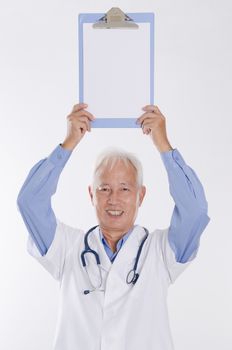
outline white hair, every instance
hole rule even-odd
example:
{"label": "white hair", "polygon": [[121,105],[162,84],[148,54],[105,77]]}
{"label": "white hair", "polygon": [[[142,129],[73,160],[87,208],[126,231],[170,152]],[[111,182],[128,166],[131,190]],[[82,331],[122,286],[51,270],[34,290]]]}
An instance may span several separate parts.
{"label": "white hair", "polygon": [[118,161],[123,161],[126,166],[130,166],[132,165],[136,172],[136,178],[137,186],[140,187],[143,185],[143,172],[142,165],[139,159],[132,153],[116,148],[111,148],[104,151],[97,157],[94,169],[93,176],[93,189],[95,190],[96,188],[97,178],[98,180],[104,167],[110,167],[111,170]]}

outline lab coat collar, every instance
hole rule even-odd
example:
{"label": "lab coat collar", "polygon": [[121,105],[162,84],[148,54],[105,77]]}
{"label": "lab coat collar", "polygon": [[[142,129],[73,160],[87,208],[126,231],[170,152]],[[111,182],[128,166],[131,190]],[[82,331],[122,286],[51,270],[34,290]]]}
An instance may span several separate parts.
{"label": "lab coat collar", "polygon": [[125,243],[129,236],[132,232],[135,226],[133,225],[129,231],[122,236],[122,237],[117,243],[116,251],[113,253],[106,240],[99,226],[99,234],[102,241],[104,247],[107,253],[107,254],[111,261],[112,263],[112,259],[114,261],[119,251]]}
{"label": "lab coat collar", "polygon": [[126,263],[133,263],[137,253],[140,245],[145,235],[145,231],[144,231],[143,227],[135,225],[131,233],[126,241],[123,245],[118,253],[116,258],[112,264],[105,250],[99,234],[99,229],[98,227],[93,231],[89,237],[89,244],[91,248],[97,251],[100,257],[101,265],[102,268],[107,271],[114,270],[118,268]]}

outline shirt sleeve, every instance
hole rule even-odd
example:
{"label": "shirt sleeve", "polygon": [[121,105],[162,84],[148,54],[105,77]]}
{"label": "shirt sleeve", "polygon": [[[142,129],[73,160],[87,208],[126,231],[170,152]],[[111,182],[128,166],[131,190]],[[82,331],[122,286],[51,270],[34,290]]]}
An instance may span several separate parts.
{"label": "shirt sleeve", "polygon": [[26,179],[19,193],[17,200],[18,207],[23,219],[31,238],[35,244],[41,255],[45,255],[52,243],[56,231],[57,221],[51,206],[51,197],[56,191],[58,181],[61,173],[72,152],[73,151],[66,150],[59,145],[55,149],[50,155],[49,157],[41,160],[33,166]]}
{"label": "shirt sleeve", "polygon": [[161,157],[166,168],[169,182],[169,187],[170,193],[175,203],[168,232],[168,241],[175,255],[176,262],[185,263],[193,259],[196,255],[200,240],[201,235],[210,220],[207,214],[208,207],[203,187],[194,170],[186,164],[182,156],[178,150],[176,149],[170,151],[161,153]]}

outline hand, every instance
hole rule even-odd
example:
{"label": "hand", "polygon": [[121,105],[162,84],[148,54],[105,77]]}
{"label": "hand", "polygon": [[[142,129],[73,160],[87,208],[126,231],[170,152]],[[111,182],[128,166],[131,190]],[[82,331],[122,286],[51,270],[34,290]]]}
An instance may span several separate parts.
{"label": "hand", "polygon": [[150,135],[153,141],[157,148],[160,152],[165,152],[173,149],[170,144],[167,137],[166,128],[166,123],[165,118],[157,106],[149,105],[146,106],[142,108],[145,112],[144,114],[137,119],[137,123],[141,125],[144,134],[149,135]]}
{"label": "hand", "polygon": [[69,150],[73,150],[76,146],[81,140],[87,131],[91,132],[91,122],[95,119],[93,115],[84,109],[89,105],[82,103],[74,105],[72,112],[67,117],[67,135],[63,143],[62,142],[62,147]]}

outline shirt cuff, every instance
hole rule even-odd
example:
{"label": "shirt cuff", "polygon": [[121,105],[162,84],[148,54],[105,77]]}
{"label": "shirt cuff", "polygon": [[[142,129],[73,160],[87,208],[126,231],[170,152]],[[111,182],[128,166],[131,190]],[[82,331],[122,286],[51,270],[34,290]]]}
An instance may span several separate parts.
{"label": "shirt cuff", "polygon": [[63,167],[66,163],[71,155],[72,151],[70,150],[65,149],[60,145],[58,145],[49,156],[48,158],[49,162],[50,160],[54,165]]}
{"label": "shirt cuff", "polygon": [[183,168],[186,164],[182,156],[178,150],[176,149],[174,149],[169,151],[160,153],[161,157],[166,169],[168,170],[179,167]]}

